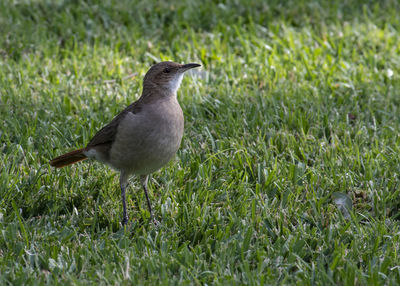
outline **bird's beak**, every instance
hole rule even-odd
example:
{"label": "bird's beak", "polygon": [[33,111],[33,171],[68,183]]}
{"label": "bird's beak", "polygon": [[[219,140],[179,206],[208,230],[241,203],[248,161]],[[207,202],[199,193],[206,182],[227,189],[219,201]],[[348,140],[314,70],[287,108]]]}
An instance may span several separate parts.
{"label": "bird's beak", "polygon": [[188,63],[190,64],[185,64],[180,67],[180,71],[183,72],[187,71],[188,70],[194,68],[202,66],[200,64],[192,63]]}

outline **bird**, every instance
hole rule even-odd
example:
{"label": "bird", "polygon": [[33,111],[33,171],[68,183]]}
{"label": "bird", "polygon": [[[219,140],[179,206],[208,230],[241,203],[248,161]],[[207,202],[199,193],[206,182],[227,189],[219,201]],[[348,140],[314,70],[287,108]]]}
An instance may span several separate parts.
{"label": "bird", "polygon": [[180,146],[184,128],[184,115],[177,98],[177,92],[185,72],[193,68],[202,66],[196,63],[181,64],[169,61],[153,64],[144,76],[142,93],[139,99],[127,107],[112,119],[111,122],[98,131],[84,148],[74,150],[50,160],[50,165],[56,168],[60,168],[88,159],[93,159],[110,166],[121,173],[119,180],[123,210],[122,224],[126,225],[128,221],[126,202],[126,188],[130,177],[134,175],[138,176],[145,194],[151,220],[153,220],[153,214],[147,188],[149,175],[158,170],[170,161],[175,155]]}

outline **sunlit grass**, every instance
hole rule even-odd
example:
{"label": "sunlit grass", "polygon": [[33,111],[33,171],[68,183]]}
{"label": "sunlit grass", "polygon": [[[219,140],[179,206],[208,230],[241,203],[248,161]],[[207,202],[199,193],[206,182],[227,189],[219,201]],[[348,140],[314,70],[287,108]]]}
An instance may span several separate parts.
{"label": "sunlit grass", "polygon": [[[163,281],[167,284],[242,284],[395,285],[400,282],[399,253],[400,87],[399,5],[395,0],[369,4],[362,1],[270,1],[234,1],[230,3],[179,1],[172,3],[116,1],[8,1],[0,2],[0,113],[2,124],[0,142],[2,166],[0,170],[0,284],[39,284],[59,282],[73,284],[153,284]],[[100,163],[88,162],[57,170],[48,166],[48,160],[59,154],[85,145],[92,136],[121,110],[140,96],[142,78],[152,63],[162,60],[202,63],[202,71],[185,77],[178,96],[185,114],[185,135],[176,159],[153,176],[150,182],[152,204],[160,226],[149,224],[145,197],[137,181],[132,178],[128,193],[129,225],[125,231],[121,226],[122,209],[117,173]],[[332,200],[333,193],[345,194],[352,200],[353,210],[346,219]]]}

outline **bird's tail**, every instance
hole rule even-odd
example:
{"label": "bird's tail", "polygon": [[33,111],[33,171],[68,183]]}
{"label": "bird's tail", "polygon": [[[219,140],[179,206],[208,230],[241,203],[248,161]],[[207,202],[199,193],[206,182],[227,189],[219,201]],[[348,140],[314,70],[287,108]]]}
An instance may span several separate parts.
{"label": "bird's tail", "polygon": [[62,155],[55,158],[50,161],[50,165],[59,168],[73,164],[83,160],[87,159],[87,156],[83,153],[85,150],[85,148],[81,149],[78,149]]}

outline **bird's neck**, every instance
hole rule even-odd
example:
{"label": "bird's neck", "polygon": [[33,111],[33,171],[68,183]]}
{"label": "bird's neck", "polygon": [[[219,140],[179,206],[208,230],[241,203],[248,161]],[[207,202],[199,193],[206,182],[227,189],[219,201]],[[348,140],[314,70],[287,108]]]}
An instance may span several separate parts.
{"label": "bird's neck", "polygon": [[176,90],[172,90],[169,88],[163,88],[153,83],[144,83],[143,88],[142,94],[140,99],[145,102],[151,102],[154,100],[158,100],[164,98],[176,98],[177,96]]}

